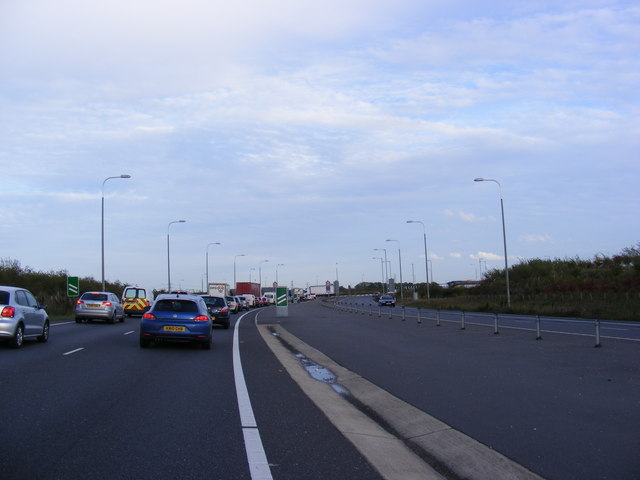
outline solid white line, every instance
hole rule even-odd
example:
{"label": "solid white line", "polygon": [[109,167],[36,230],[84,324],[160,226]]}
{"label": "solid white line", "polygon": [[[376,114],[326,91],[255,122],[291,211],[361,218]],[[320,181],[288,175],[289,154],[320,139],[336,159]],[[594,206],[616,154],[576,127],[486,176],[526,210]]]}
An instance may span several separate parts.
{"label": "solid white line", "polygon": [[62,354],[64,355],[68,355],[84,350],[84,347],[82,347]]}
{"label": "solid white line", "polygon": [[135,333],[135,331],[127,331],[129,332],[125,332],[124,335],[129,335]]}
{"label": "solid white line", "polygon": [[241,319],[250,312],[247,312],[238,318],[234,328],[233,347],[233,358],[234,376],[239,410],[249,468],[252,480],[272,480],[270,469],[257,426],[250,400],[243,372],[239,349],[239,327]]}

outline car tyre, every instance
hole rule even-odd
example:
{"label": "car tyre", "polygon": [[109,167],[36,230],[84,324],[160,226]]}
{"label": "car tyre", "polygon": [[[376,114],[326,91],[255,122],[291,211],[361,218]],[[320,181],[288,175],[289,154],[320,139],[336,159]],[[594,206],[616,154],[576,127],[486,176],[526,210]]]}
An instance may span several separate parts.
{"label": "car tyre", "polygon": [[50,325],[48,320],[46,320],[41,335],[37,337],[37,341],[43,343],[47,342],[49,337],[49,335]]}
{"label": "car tyre", "polygon": [[116,312],[114,311],[112,316],[108,321],[108,323],[113,324],[116,322]]}
{"label": "car tyre", "polygon": [[22,324],[19,324],[16,329],[16,330],[15,334],[10,343],[12,348],[17,349],[21,348],[22,345],[24,340],[24,328]]}

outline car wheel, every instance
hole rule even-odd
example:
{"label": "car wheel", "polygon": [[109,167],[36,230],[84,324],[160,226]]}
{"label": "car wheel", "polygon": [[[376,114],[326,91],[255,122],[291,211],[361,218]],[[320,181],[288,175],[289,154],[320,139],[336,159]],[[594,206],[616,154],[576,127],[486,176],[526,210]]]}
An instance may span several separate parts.
{"label": "car wheel", "polygon": [[126,315],[125,317],[124,311],[122,315],[120,318],[120,322],[123,323],[124,323],[125,319]]}
{"label": "car wheel", "polygon": [[150,347],[151,343],[151,341],[146,339],[140,338],[140,347],[142,348],[146,348]]}
{"label": "car wheel", "polygon": [[44,324],[43,328],[42,333],[41,335],[37,337],[37,340],[42,343],[47,342],[49,337],[49,331],[50,327],[48,319]]}
{"label": "car wheel", "polygon": [[75,321],[77,323],[81,323],[81,319],[80,318],[76,318]]}
{"label": "car wheel", "polygon": [[112,316],[108,321],[108,323],[113,324],[116,322],[116,312],[114,311]]}
{"label": "car wheel", "polygon": [[16,330],[15,334],[10,343],[12,348],[17,349],[21,347],[23,343],[24,337],[24,330],[22,324],[19,324],[16,329]]}

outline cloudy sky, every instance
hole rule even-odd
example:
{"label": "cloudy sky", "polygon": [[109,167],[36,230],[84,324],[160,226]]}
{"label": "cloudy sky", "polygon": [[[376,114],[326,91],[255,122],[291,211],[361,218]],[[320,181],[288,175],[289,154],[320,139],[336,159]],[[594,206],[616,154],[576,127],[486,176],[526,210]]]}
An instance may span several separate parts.
{"label": "cloudy sky", "polygon": [[[438,282],[476,278],[482,271],[504,265],[499,194],[503,194],[509,263],[532,258],[592,257],[599,253],[610,255],[639,242],[640,141],[640,6],[634,1],[598,0],[567,1],[385,0],[238,0],[233,2],[212,0],[1,0],[0,9],[0,256],[37,270],[66,270],[71,275],[101,277],[101,200],[104,186],[106,279],[164,288],[167,283],[167,232],[171,242],[171,286],[202,287],[208,251],[210,280],[232,283],[235,258],[237,281],[274,282],[277,268],[279,282],[301,286],[339,279],[342,285],[380,280],[385,247],[392,275],[399,278],[399,249],[404,280],[425,280],[423,229],[417,220],[425,224],[432,279]],[[477,176],[501,182],[475,182]],[[104,180],[125,173],[132,178]]]}

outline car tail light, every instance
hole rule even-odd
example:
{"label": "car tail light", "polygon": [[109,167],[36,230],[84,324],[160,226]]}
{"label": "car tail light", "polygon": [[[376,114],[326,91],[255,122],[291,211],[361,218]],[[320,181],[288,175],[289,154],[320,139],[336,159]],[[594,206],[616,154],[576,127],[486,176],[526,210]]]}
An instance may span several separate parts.
{"label": "car tail light", "polygon": [[200,316],[196,316],[194,319],[195,322],[205,322],[209,320],[209,317],[205,315],[198,315]]}
{"label": "car tail light", "polygon": [[81,300],[79,300],[75,303],[78,305],[82,305],[84,302]]}
{"label": "car tail light", "polygon": [[5,306],[0,314],[1,317],[14,317],[15,313],[15,308],[11,306]]}
{"label": "car tail light", "polygon": [[151,320],[155,320],[156,319],[155,315],[152,314],[147,312],[143,314],[142,318]]}
{"label": "car tail light", "polygon": [[103,306],[111,306],[112,304],[111,302],[107,301],[108,302],[103,302]]}
{"label": "car tail light", "polygon": [[219,311],[223,313],[228,312],[228,308],[226,307],[223,308]]}

